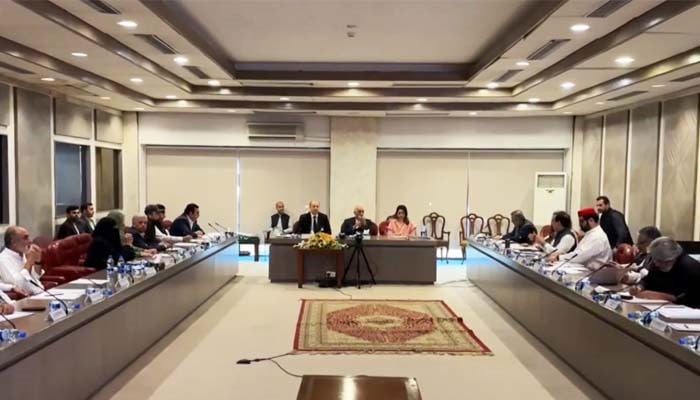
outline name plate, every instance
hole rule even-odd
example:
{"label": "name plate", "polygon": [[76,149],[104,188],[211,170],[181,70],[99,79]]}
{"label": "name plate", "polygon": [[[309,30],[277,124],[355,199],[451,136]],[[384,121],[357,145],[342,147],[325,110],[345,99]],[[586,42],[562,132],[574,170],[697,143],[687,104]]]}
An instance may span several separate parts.
{"label": "name plate", "polygon": [[620,308],[621,304],[621,300],[618,300],[610,298],[605,302],[604,306],[609,309],[613,311],[618,311]]}
{"label": "name plate", "polygon": [[156,275],[157,272],[155,268],[153,267],[146,267],[144,270],[145,275],[147,276],[151,276]]}
{"label": "name plate", "polygon": [[117,282],[118,285],[121,289],[125,289],[129,287],[130,285],[130,283],[127,277],[121,277],[123,278],[119,278]]}
{"label": "name plate", "polygon": [[668,325],[666,322],[658,318],[654,318],[656,319],[653,319],[649,326],[652,330],[663,333],[667,331]]}
{"label": "name plate", "polygon": [[63,309],[63,306],[55,310],[50,311],[49,313],[49,317],[50,321],[55,322],[66,317],[66,313],[64,307]]}
{"label": "name plate", "polygon": [[98,290],[96,291],[88,294],[88,298],[91,304],[95,304],[100,302],[104,299],[104,295],[102,291]]}

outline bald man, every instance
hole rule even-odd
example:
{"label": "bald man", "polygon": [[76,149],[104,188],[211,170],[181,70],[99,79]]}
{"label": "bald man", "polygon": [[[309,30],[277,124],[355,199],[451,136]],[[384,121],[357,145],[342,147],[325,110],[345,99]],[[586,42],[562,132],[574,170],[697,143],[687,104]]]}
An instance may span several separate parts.
{"label": "bald man", "polygon": [[309,212],[301,215],[299,218],[297,229],[294,233],[301,234],[312,234],[322,232],[329,234],[332,234],[328,216],[320,212],[320,203],[316,200],[309,201]]}
{"label": "bald man", "polygon": [[363,232],[368,229],[372,235],[376,235],[374,227],[377,226],[370,220],[365,218],[364,215],[365,210],[363,206],[357,204],[353,211],[354,216],[350,218],[345,219],[340,229],[341,233],[347,236],[351,236],[358,232]]}
{"label": "bald man", "polygon": [[290,217],[285,211],[285,205],[282,201],[278,201],[275,206],[277,212],[271,216],[271,223],[270,228],[274,233],[279,234],[287,233],[291,232],[291,228],[289,226]]}

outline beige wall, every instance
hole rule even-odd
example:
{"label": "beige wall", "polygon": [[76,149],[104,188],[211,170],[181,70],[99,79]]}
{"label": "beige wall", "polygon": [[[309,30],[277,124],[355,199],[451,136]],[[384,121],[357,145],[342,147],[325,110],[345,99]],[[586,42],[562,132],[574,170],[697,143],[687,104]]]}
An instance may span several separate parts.
{"label": "beige wall", "polygon": [[377,118],[356,118],[332,117],[331,122],[330,205],[332,218],[331,223],[334,230],[338,230],[344,219],[352,216],[352,211],[356,205],[362,205],[365,209],[365,217],[376,221],[375,207],[377,199],[376,195],[377,159]]}
{"label": "beige wall", "polygon": [[138,114],[133,112],[127,112],[123,114],[123,133],[122,160],[123,182],[122,180],[123,207],[124,213],[128,216],[143,212],[143,205],[139,202],[140,194],[140,155],[141,151],[138,139]]}

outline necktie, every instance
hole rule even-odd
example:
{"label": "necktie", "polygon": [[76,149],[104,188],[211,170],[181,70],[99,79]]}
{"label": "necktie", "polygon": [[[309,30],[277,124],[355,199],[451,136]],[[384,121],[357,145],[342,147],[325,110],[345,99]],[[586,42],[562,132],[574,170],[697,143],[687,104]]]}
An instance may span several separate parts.
{"label": "necktie", "polygon": [[313,216],[312,227],[312,233],[316,233],[317,231],[317,216]]}

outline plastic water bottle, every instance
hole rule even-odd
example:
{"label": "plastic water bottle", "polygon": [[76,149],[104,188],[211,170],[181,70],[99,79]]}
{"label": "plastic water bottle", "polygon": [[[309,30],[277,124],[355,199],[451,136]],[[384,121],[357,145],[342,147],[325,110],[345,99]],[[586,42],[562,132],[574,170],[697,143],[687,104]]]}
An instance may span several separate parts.
{"label": "plastic water bottle", "polygon": [[126,273],[124,257],[120,256],[117,263],[117,275],[118,279],[121,279],[126,277]]}
{"label": "plastic water bottle", "polygon": [[114,260],[112,256],[110,255],[107,260],[106,269],[108,274],[113,273],[115,270],[114,264]]}
{"label": "plastic water bottle", "polygon": [[425,238],[426,236],[427,238],[427,228],[424,224],[423,226],[422,224],[420,232],[420,236]]}
{"label": "plastic water bottle", "polygon": [[684,336],[686,337],[681,337],[679,340],[679,344],[682,346],[687,348],[693,351],[697,351],[698,349],[697,345],[698,343],[698,337],[694,336]]}
{"label": "plastic water bottle", "polygon": [[24,339],[27,337],[27,332],[16,329],[2,329],[0,332],[0,345],[12,344]]}

